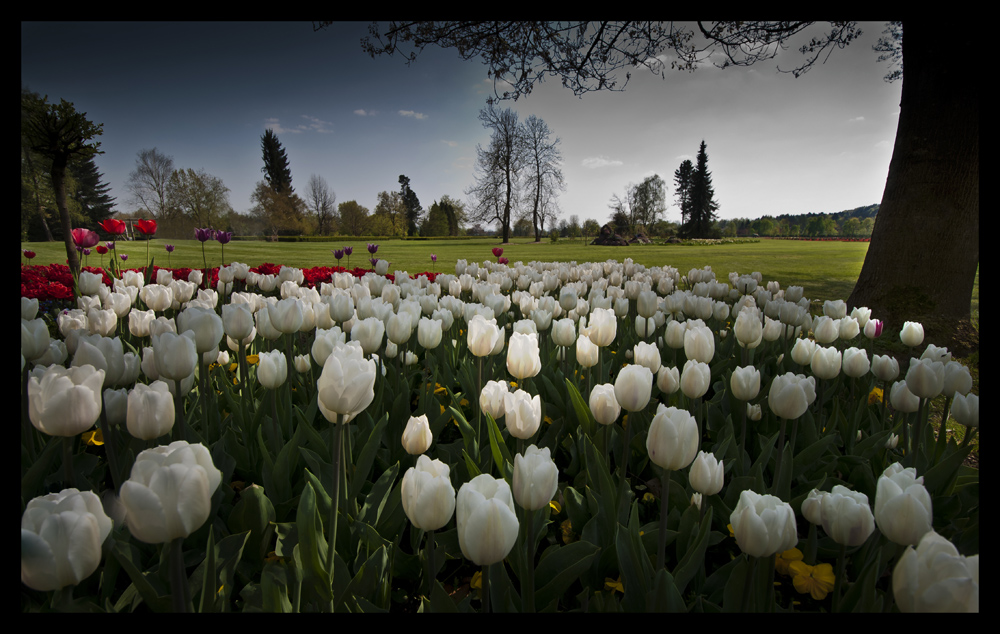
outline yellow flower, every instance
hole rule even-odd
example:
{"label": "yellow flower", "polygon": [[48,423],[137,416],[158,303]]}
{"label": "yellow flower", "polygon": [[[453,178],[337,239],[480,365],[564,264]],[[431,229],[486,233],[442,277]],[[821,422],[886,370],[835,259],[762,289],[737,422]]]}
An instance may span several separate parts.
{"label": "yellow flower", "polygon": [[554,422],[552,418],[548,416],[543,417],[543,421],[547,423],[547,424],[551,424]]}
{"label": "yellow flower", "polygon": [[473,575],[470,581],[470,588],[478,591],[477,594],[481,594],[482,588],[482,575],[481,571],[476,571]]}
{"label": "yellow flower", "polygon": [[246,358],[247,363],[253,365],[257,364],[259,361],[259,355],[255,354],[251,354],[253,355],[247,355]]}
{"label": "yellow flower", "polygon": [[619,576],[618,580],[614,580],[609,577],[605,578],[605,584],[604,589],[610,591],[615,592],[615,591],[619,592],[624,593],[623,585],[621,581],[621,577]]}
{"label": "yellow flower", "polygon": [[517,388],[517,383],[514,381],[510,381],[510,386],[513,388]]}
{"label": "yellow flower", "polygon": [[104,444],[103,435],[100,429],[97,429],[93,431],[84,432],[81,437],[85,444],[98,446]]}
{"label": "yellow flower", "polygon": [[216,362],[214,362],[209,365],[209,371],[211,371],[217,368],[221,367],[221,365]]}
{"label": "yellow flower", "polygon": [[469,401],[467,399],[463,398],[460,401],[460,407],[466,407],[469,405]]}
{"label": "yellow flower", "polygon": [[559,514],[561,511],[561,507],[559,503],[555,500],[551,500],[549,504],[555,514]]}
{"label": "yellow flower", "polygon": [[236,371],[238,367],[238,363],[234,362],[233,362],[229,364],[228,369],[231,373]]}
{"label": "yellow flower", "polygon": [[735,538],[734,528],[733,530],[732,524],[727,524],[727,527],[731,538]]}
{"label": "yellow flower", "polygon": [[784,552],[778,553],[775,559],[775,568],[778,573],[787,576],[789,575],[789,567],[792,562],[803,560],[803,554],[798,548],[793,548]]}
{"label": "yellow flower", "polygon": [[870,393],[868,399],[868,404],[870,405],[882,402],[883,398],[883,390],[875,386]]}
{"label": "yellow flower", "polygon": [[447,393],[447,389],[439,384],[440,383],[435,383],[435,387],[434,392],[435,395]]}
{"label": "yellow flower", "polygon": [[571,521],[567,519],[560,523],[562,539],[565,544],[568,544],[574,541],[573,537]]}
{"label": "yellow flower", "polygon": [[800,561],[794,561],[788,565],[793,577],[793,585],[800,594],[810,594],[814,600],[823,600],[834,587],[835,577],[831,564],[819,564],[815,566],[811,566]]}
{"label": "yellow flower", "polygon": [[652,493],[648,492],[647,492],[643,494],[642,501],[644,503],[651,503],[655,502],[656,498],[655,497]]}

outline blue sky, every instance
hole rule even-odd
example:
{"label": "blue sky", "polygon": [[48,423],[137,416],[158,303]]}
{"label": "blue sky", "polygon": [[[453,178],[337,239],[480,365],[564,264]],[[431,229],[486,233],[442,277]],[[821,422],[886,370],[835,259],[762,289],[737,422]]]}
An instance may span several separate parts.
{"label": "blue sky", "polygon": [[[234,210],[246,213],[256,182],[263,179],[260,136],[271,127],[287,151],[296,192],[304,196],[311,173],[324,177],[340,202],[354,200],[373,210],[378,192],[398,189],[398,175],[405,174],[425,209],[444,194],[462,200],[473,182],[477,143],[486,146],[490,136],[477,117],[494,88],[480,60],[462,61],[455,51],[427,48],[410,67],[397,57],[372,59],[359,46],[369,22],[342,23],[314,33],[310,22],[70,22],[22,22],[21,27],[21,84],[56,101],[64,98],[105,128],[97,161],[121,212],[135,209],[124,186],[140,150],[153,147],[173,158],[176,168],[202,169],[224,181]],[[553,78],[535,88],[530,96],[502,105],[543,119],[561,143],[566,190],[558,199],[562,215],[608,221],[610,198],[655,172],[667,182],[671,204],[673,174],[683,159],[693,159],[704,138],[721,218],[838,211],[881,201],[898,119],[901,82],[885,83],[882,78],[889,70],[872,49],[885,23],[862,23],[863,36],[798,79],[775,70],[795,65],[801,57],[794,43],[774,61],[743,69],[703,67],[693,73],[668,71],[664,80],[638,68],[624,92],[591,93],[578,98]],[[679,212],[672,203],[666,218],[679,221]]]}

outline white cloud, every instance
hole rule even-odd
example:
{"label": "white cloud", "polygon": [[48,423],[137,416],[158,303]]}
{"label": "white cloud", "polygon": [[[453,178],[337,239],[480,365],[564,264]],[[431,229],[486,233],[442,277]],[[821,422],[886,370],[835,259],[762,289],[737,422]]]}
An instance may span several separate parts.
{"label": "white cloud", "polygon": [[619,160],[612,160],[601,156],[599,157],[590,157],[586,158],[581,161],[582,166],[590,169],[594,169],[611,166],[619,166],[623,165],[623,162]]}
{"label": "white cloud", "polygon": [[306,115],[301,115],[302,117],[310,122],[307,126],[300,126],[301,128],[321,133],[332,133],[331,122],[322,120],[317,118]]}
{"label": "white cloud", "polygon": [[302,130],[298,128],[285,128],[281,126],[279,118],[269,118],[265,120],[265,129],[271,129],[275,134],[288,133],[292,133],[297,134],[302,132]]}
{"label": "white cloud", "polygon": [[402,116],[412,117],[416,119],[421,120],[427,118],[426,114],[416,112],[411,110],[399,110],[398,113]]}
{"label": "white cloud", "polygon": [[848,123],[860,122],[865,120],[864,116],[857,116],[859,117],[855,117],[848,120]]}
{"label": "white cloud", "polygon": [[367,111],[363,109],[355,109],[354,114],[361,116],[367,116],[372,115],[375,113],[372,111]]}
{"label": "white cloud", "polygon": [[457,147],[458,143],[454,141],[446,140],[442,140],[441,142],[449,146],[450,147]]}

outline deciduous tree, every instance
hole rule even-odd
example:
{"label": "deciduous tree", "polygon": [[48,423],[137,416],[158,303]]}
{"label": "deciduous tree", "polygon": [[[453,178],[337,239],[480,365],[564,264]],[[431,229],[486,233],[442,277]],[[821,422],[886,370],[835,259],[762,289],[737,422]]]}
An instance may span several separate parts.
{"label": "deciduous tree", "polygon": [[306,195],[308,208],[315,218],[317,235],[327,235],[335,229],[336,221],[335,193],[331,190],[323,177],[313,174],[308,183]]}
{"label": "deciduous tree", "polygon": [[62,99],[58,105],[48,103],[46,96],[40,99],[22,93],[22,107],[30,114],[22,120],[22,134],[26,136],[32,150],[51,160],[50,175],[60,218],[64,241],[67,253],[67,264],[75,278],[80,274],[80,263],[71,235],[72,228],[67,204],[66,173],[71,160],[100,153],[100,142],[93,139],[103,133],[103,124],[94,124],[86,118],[86,113],[77,112],[73,104]]}
{"label": "deciduous tree", "polygon": [[525,120],[523,131],[527,155],[527,165],[525,171],[525,194],[532,207],[531,215],[535,241],[539,243],[544,232],[544,222],[547,215],[544,208],[566,187],[561,169],[562,156],[558,146],[560,142],[559,138],[552,139],[552,134],[546,123],[535,115],[531,115]]}
{"label": "deciduous tree", "polygon": [[[942,343],[952,342],[954,333],[968,328],[972,290],[979,263],[979,79],[975,64],[954,64],[954,40],[943,36],[938,22],[905,20],[893,25],[879,52],[896,51],[904,82],[895,144],[884,193],[861,275],[848,301],[851,306],[865,305],[895,327],[904,319],[927,320],[926,332]],[[481,57],[496,85],[510,87],[496,97],[517,99],[548,75],[559,77],[577,95],[594,90],[623,90],[634,67],[643,66],[661,75],[669,58],[671,68],[690,70],[705,62],[721,67],[749,65],[773,58],[796,36],[813,27],[813,22],[698,22],[691,25],[645,22],[392,22],[386,27],[375,24],[361,46],[372,55],[401,53],[409,63],[428,45],[454,48],[466,59]],[[862,32],[856,22],[836,21],[800,48],[804,60],[792,69],[780,69],[798,76],[808,71],[820,57],[851,43]],[[978,347],[978,333],[970,332],[967,339]],[[626,70],[625,82],[620,84],[615,72]]]}
{"label": "deciduous tree", "polygon": [[355,201],[351,200],[338,204],[338,213],[340,217],[340,231],[346,235],[356,236],[363,235],[367,230],[369,210]]}
{"label": "deciduous tree", "polygon": [[131,194],[131,203],[148,212],[155,218],[162,220],[168,217],[167,188],[170,178],[174,171],[174,165],[172,157],[162,154],[155,148],[141,150],[137,153],[136,164],[136,169],[131,172],[125,186],[127,191]]}
{"label": "deciduous tree", "polygon": [[511,228],[511,212],[515,205],[519,194],[519,181],[527,160],[526,146],[522,127],[519,123],[517,113],[510,109],[501,110],[491,105],[480,111],[479,117],[485,127],[492,131],[488,150],[477,145],[476,182],[466,193],[475,201],[469,215],[474,221],[499,222],[503,242],[508,242]]}

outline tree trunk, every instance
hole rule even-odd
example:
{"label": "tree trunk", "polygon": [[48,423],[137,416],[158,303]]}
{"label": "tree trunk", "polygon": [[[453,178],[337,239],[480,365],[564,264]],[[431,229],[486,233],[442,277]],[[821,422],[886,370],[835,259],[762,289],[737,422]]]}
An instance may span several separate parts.
{"label": "tree trunk", "polygon": [[[67,264],[74,279],[79,279],[80,269],[80,262],[72,234],[72,230],[66,198],[65,175],[67,159],[57,157],[53,161],[51,176],[57,207],[59,211],[63,236],[67,254]],[[74,283],[73,293],[75,301],[77,295],[77,288]]]}
{"label": "tree trunk", "polygon": [[904,321],[920,321],[925,327],[925,341],[948,346],[955,354],[978,347],[978,335],[969,323],[972,291],[979,262],[979,82],[972,65],[954,61],[952,44],[933,24],[904,22],[902,47],[904,70],[898,127],[886,185],[862,271],[847,305],[871,307],[873,317],[884,320],[890,333],[897,332]]}

